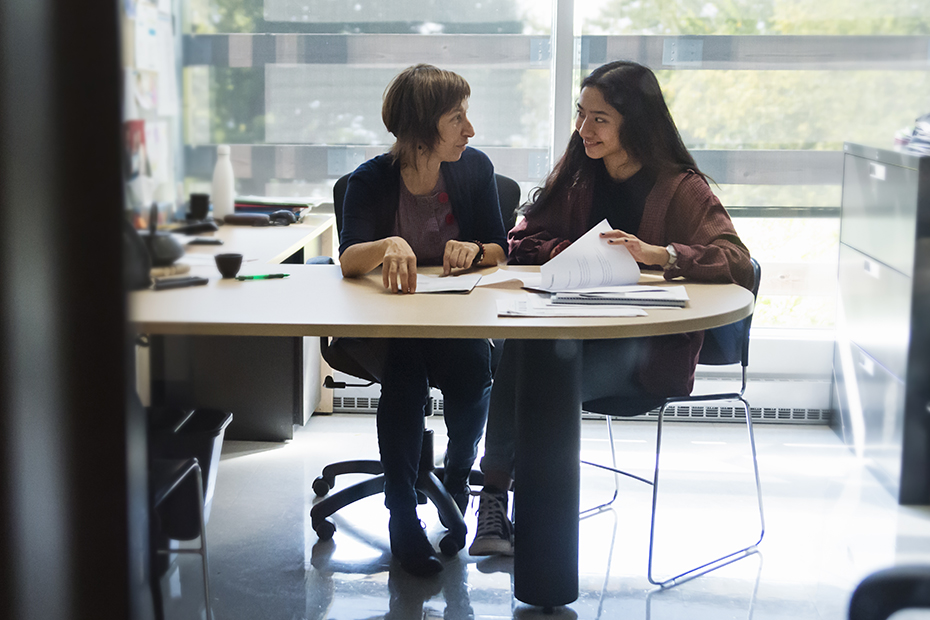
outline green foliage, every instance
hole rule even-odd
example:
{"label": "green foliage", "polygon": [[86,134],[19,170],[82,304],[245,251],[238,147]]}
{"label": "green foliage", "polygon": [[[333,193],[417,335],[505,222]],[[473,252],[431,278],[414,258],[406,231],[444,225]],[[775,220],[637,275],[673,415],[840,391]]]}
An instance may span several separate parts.
{"label": "green foliage", "polygon": [[715,149],[792,149],[841,150],[843,142],[859,142],[890,148],[896,131],[930,109],[930,71],[749,71],[659,71],[658,75],[671,111],[688,148]]}
{"label": "green foliage", "polygon": [[926,35],[930,30],[930,8],[926,0],[916,0],[890,3],[866,0],[641,0],[632,2],[628,0],[581,0],[576,6],[584,34],[703,35]]}
{"label": "green foliage", "polygon": [[258,70],[237,68],[215,67],[210,70],[210,99],[214,103],[210,117],[211,141],[218,144],[259,144],[264,142],[265,126],[265,112],[264,96],[265,86],[264,71]]}

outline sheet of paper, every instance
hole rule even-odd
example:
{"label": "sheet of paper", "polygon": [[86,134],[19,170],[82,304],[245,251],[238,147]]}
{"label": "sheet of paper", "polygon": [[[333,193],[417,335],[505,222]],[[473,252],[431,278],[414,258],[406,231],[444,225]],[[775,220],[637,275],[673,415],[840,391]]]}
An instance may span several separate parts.
{"label": "sheet of paper", "polygon": [[442,277],[438,275],[417,273],[417,288],[416,293],[466,293],[471,291],[478,283],[482,278],[481,274],[474,273],[470,273],[454,276]]}
{"label": "sheet of paper", "polygon": [[497,271],[487,274],[483,274],[478,286],[486,286],[505,282],[516,281],[520,282],[523,287],[530,288],[539,288],[541,280],[539,272],[531,272],[515,270],[509,270],[505,268],[498,268]]}
{"label": "sheet of paper", "polygon": [[170,183],[173,178],[173,172],[168,125],[164,120],[145,123],[145,142],[151,176],[157,183]]}
{"label": "sheet of paper", "polygon": [[139,3],[136,8],[135,29],[135,54],[136,68],[140,70],[158,71],[159,67],[157,34],[158,26],[158,11],[155,6],[144,3]]}
{"label": "sheet of paper", "polygon": [[688,301],[689,297],[685,285],[679,285],[661,286],[623,285],[621,286],[599,287],[571,290],[571,294],[584,297],[611,299],[612,298],[620,298],[633,300],[640,299],[651,299],[675,301]]}
{"label": "sheet of paper", "polygon": [[161,14],[158,19],[156,35],[157,59],[157,87],[158,91],[157,108],[159,116],[176,116],[179,112],[179,96],[175,47],[175,41],[170,15]]}
{"label": "sheet of paper", "polygon": [[558,306],[550,304],[546,299],[535,295],[530,295],[522,299],[506,300],[497,300],[498,316],[523,317],[627,317],[648,316],[643,308],[627,306]]}
{"label": "sheet of paper", "polygon": [[610,231],[611,227],[606,219],[595,226],[554,258],[541,266],[541,288],[552,291],[606,286],[635,284],[639,280],[640,272],[638,265],[623,245],[609,245],[605,239],[600,238],[600,233]]}

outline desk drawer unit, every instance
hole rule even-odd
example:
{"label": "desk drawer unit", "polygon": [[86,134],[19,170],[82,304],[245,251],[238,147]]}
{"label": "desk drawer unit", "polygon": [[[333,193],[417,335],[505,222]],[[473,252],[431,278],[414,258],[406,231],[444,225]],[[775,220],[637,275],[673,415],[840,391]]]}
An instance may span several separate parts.
{"label": "desk drawer unit", "polygon": [[846,245],[841,245],[839,261],[839,285],[840,303],[837,309],[843,313],[843,320],[838,322],[838,328],[846,330],[844,335],[861,347],[896,376],[903,379],[906,373],[911,304],[912,279]]}
{"label": "desk drawer unit", "polygon": [[874,154],[875,160],[847,153],[844,158],[843,197],[841,231],[841,242],[864,253],[908,276],[913,274],[917,200],[917,170],[889,163],[901,157],[880,157]]}
{"label": "desk drawer unit", "polygon": [[847,143],[845,150],[838,278],[837,331],[834,365],[834,426],[851,448],[861,450],[874,474],[902,504],[930,504],[930,158]]}
{"label": "desk drawer unit", "polygon": [[[862,423],[860,443],[863,455],[868,460],[872,471],[886,487],[896,487],[901,476],[902,464],[903,412],[905,393],[905,383],[854,344],[838,342],[835,351],[834,366],[843,370],[837,376],[837,391],[846,406],[843,413],[847,418],[844,422],[851,426],[853,422],[853,416],[860,416]],[[857,403],[858,411],[850,411],[851,403]]]}

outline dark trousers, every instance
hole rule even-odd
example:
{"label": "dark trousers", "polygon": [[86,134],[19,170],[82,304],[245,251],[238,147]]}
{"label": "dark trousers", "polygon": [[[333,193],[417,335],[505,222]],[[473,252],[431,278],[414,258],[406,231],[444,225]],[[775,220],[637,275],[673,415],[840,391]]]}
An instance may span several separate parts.
{"label": "dark trousers", "polygon": [[[663,399],[647,394],[634,378],[643,358],[648,339],[631,338],[610,340],[582,340],[582,402],[608,397],[636,399],[654,399],[657,405]],[[508,473],[513,477],[514,456],[516,440],[516,385],[519,360],[516,355],[517,349],[510,340],[504,343],[503,353],[495,373],[488,420],[484,455],[481,461],[481,471]],[[539,389],[545,392],[550,386],[540,384]]]}
{"label": "dark trousers", "polygon": [[466,476],[474,463],[486,421],[491,388],[490,345],[486,339],[389,339],[381,382],[381,393],[377,413],[378,439],[385,479],[385,504],[389,510],[414,510],[416,506],[415,484],[418,472],[424,425],[425,407],[428,401],[430,385],[437,387],[443,394],[443,415],[449,437],[446,455],[446,482]]}

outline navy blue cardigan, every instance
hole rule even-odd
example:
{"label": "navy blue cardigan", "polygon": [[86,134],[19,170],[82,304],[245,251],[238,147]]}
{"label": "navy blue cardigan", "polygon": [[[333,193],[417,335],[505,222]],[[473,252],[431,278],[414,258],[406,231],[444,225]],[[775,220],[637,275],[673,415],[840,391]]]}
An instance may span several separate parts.
{"label": "navy blue cardigan", "polygon": [[[382,239],[392,235],[399,203],[400,183],[400,167],[390,154],[383,154],[361,164],[349,177],[344,201],[339,255],[352,245]],[[450,198],[453,214],[460,227],[459,240],[498,244],[506,255],[508,246],[500,212],[498,192],[492,164],[484,152],[468,147],[457,162],[442,162],[441,169]]]}

